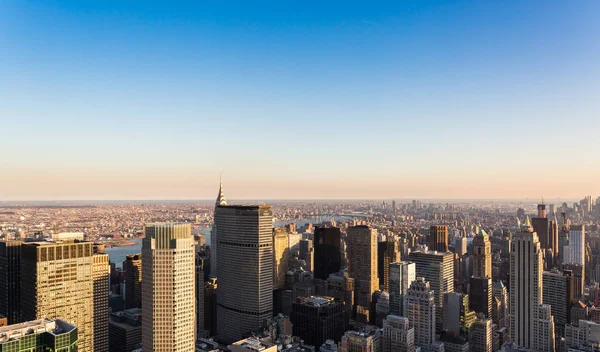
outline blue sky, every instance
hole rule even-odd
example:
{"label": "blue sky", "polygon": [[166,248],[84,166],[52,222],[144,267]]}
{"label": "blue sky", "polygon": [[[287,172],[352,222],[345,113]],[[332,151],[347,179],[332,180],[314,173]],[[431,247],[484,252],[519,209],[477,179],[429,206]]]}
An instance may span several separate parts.
{"label": "blue sky", "polygon": [[224,1],[162,2],[10,1],[0,2],[0,168],[0,199],[79,199],[212,198],[216,192],[219,170],[223,171],[229,198],[246,198],[539,197],[571,197],[599,193],[600,67],[600,1],[402,1],[398,2]]}

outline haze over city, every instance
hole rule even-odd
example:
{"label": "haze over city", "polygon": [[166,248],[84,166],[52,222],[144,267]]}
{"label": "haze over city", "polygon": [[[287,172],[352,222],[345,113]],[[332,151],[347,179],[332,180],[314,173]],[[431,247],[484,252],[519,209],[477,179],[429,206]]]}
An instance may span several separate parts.
{"label": "haze over city", "polygon": [[0,4],[0,104],[1,140],[0,200],[211,199],[222,170],[229,194],[236,199],[515,198],[576,198],[599,189],[598,147],[600,100],[599,1],[559,2],[536,1],[491,3],[463,1],[370,2],[232,3],[214,1],[178,4],[106,1],[96,3],[7,1]]}

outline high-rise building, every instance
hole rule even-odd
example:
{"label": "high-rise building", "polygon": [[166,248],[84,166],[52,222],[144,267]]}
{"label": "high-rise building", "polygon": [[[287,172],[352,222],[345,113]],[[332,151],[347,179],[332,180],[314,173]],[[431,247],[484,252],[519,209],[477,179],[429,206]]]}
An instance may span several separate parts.
{"label": "high-rise building", "polygon": [[492,352],[492,321],[481,314],[479,314],[476,321],[472,324],[469,333],[469,344],[471,352]]}
{"label": "high-rise building", "polygon": [[341,253],[340,249],[341,239],[341,232],[339,228],[335,227],[320,226],[315,228],[314,237],[314,278],[326,280],[330,274],[338,272],[341,270]]}
{"label": "high-rise building", "polygon": [[435,295],[429,283],[422,277],[418,277],[411,285],[407,293],[407,317],[411,327],[414,327],[414,337],[415,345],[420,347],[424,350],[428,351],[430,347],[435,341],[436,327],[436,314]]}
{"label": "high-rise building", "polygon": [[568,271],[561,271],[555,268],[550,271],[543,271],[543,303],[551,306],[555,324],[555,335],[558,337],[564,337],[565,327],[570,321],[570,306],[575,298],[574,293],[574,282],[572,272]]}
{"label": "high-rise building", "polygon": [[378,268],[379,286],[384,288],[382,289],[389,292],[389,264],[400,261],[400,253],[397,238],[390,236],[388,236],[385,241],[378,242]]}
{"label": "high-rise building", "polygon": [[563,264],[561,267],[563,271],[570,271],[572,275],[573,279],[574,290],[573,292],[575,299],[580,299],[584,297],[585,273],[584,266],[579,264]]}
{"label": "high-rise building", "polygon": [[542,352],[553,352],[556,350],[555,329],[554,331],[555,325],[554,318],[552,315],[551,307],[545,303],[539,306],[539,313],[536,320],[534,322],[534,350]]}
{"label": "high-rise building", "polygon": [[127,255],[123,265],[125,272],[125,306],[127,309],[134,308],[142,308],[142,258],[141,254],[133,254],[131,255]]}
{"label": "high-rise building", "polygon": [[585,265],[585,225],[571,225],[569,229],[569,240],[568,251],[565,255],[564,263],[574,264]]}
{"label": "high-rise building", "polygon": [[62,319],[76,326],[78,330],[78,351],[83,352],[94,352],[94,280],[93,243],[86,242],[62,241],[64,242],[28,242],[23,244],[21,248],[21,300],[23,317],[25,321],[40,319],[45,317],[53,319]]}
{"label": "high-rise building", "polygon": [[492,278],[492,262],[491,243],[488,235],[482,228],[473,240],[473,276],[480,278]]}
{"label": "high-rise building", "polygon": [[[552,330],[551,335],[554,340],[554,327],[553,320],[548,311],[547,306],[542,305],[543,300],[542,281],[543,261],[542,252],[538,238],[528,218],[523,228],[513,236],[510,255],[510,335],[512,340],[519,346],[539,351],[547,351],[537,348],[549,342],[544,338]],[[547,325],[552,321],[551,327]]]}
{"label": "high-rise building", "polygon": [[94,246],[94,254],[92,258],[93,265],[92,268],[93,283],[94,327],[94,352],[108,352],[109,344],[109,277],[110,273],[109,258],[108,254],[105,254],[103,245]]}
{"label": "high-rise building", "polygon": [[68,352],[74,352],[78,351],[78,340],[77,327],[74,325],[61,320],[51,320],[44,318],[41,319],[0,327],[0,351],[13,352],[29,351]]}
{"label": "high-rise building", "polygon": [[309,239],[301,239],[299,245],[299,258],[304,261],[306,264],[305,270],[313,272],[314,268],[314,252],[313,241]]}
{"label": "high-rise building", "polygon": [[286,228],[277,228],[273,230],[273,240],[274,258],[273,269],[274,289],[283,289],[285,285],[286,274],[289,270],[291,257],[289,247],[289,240]]}
{"label": "high-rise building", "polygon": [[453,253],[434,251],[414,251],[409,254],[409,261],[416,263],[416,276],[424,278],[431,285],[431,289],[435,291],[435,304],[440,308],[443,304],[443,296],[445,293],[454,292],[454,282]]}
{"label": "high-rise building", "polygon": [[455,239],[455,253],[460,257],[461,257],[467,253],[467,238],[465,237],[459,237]]}
{"label": "high-rise building", "polygon": [[207,336],[205,325],[205,294],[204,267],[204,258],[203,245],[197,242],[194,247],[195,253],[195,295],[196,317],[195,316],[196,324],[196,339],[197,339]]}
{"label": "high-rise building", "polygon": [[232,343],[240,339],[242,335],[259,327],[263,320],[270,319],[273,315],[273,239],[272,235],[273,215],[271,206],[243,206],[221,205],[217,207],[215,222],[218,229],[218,262],[219,270],[217,304],[217,329],[219,337],[224,343]]}
{"label": "high-rise building", "polygon": [[378,289],[377,264],[377,230],[369,228],[368,226],[356,226],[348,228],[348,267],[350,275],[355,281],[355,304],[368,310],[370,306],[372,298],[372,294]]}
{"label": "high-rise building", "polygon": [[142,321],[142,350],[147,351],[161,352],[174,351],[181,352],[188,351],[193,352],[195,347],[196,312],[195,299],[195,244],[191,232],[191,225],[184,223],[154,223],[146,225],[142,248],[142,304],[143,308]]}
{"label": "high-rise building", "polygon": [[330,274],[327,280],[327,295],[335,298],[341,301],[345,302],[345,306],[347,313],[349,319],[351,317],[354,304],[354,293],[355,289],[354,284],[354,279],[350,277],[347,270],[343,270],[337,273]]}
{"label": "high-rise building", "polygon": [[383,352],[414,352],[415,348],[414,341],[414,328],[410,326],[408,318],[394,315],[390,315],[383,321]]}
{"label": "high-rise building", "polygon": [[396,262],[394,263],[390,263],[389,268],[389,284],[390,306],[390,314],[401,316],[406,316],[407,313],[406,308],[406,294],[411,284],[416,278],[416,264],[412,262]]}
{"label": "high-rise building", "polygon": [[215,202],[214,221],[211,230],[210,258],[210,271],[213,278],[218,276],[217,260],[218,256],[218,245],[219,237],[217,227],[217,222],[216,220],[218,216],[218,207],[227,205],[227,201],[224,194],[222,181],[220,185],[217,197]]}
{"label": "high-rise building", "polygon": [[127,310],[116,312],[111,314],[109,324],[109,350],[112,352],[130,352],[135,350],[141,346],[142,338],[142,312],[140,308],[132,308]]}
{"label": "high-rise building", "polygon": [[381,331],[376,329],[371,329],[366,331],[355,331],[351,330],[346,332],[342,337],[338,348],[338,352],[381,352],[383,340],[382,338]]}
{"label": "high-rise building", "polygon": [[21,279],[20,275],[21,265],[21,247],[22,241],[0,241],[0,315],[6,316],[8,324],[15,324],[22,322],[21,301]]}
{"label": "high-rise building", "polygon": [[477,313],[484,314],[485,318],[491,319],[492,315],[492,304],[493,290],[492,279],[487,277],[482,278],[480,277],[473,277],[470,279],[469,296],[470,308]]}
{"label": "high-rise building", "polygon": [[499,301],[499,306],[495,316],[496,317],[493,322],[497,325],[498,330],[505,327],[508,328],[510,320],[509,303],[509,298],[508,291],[506,287],[502,281],[498,280],[493,285],[493,297]]}
{"label": "high-rise building", "polygon": [[444,294],[443,317],[443,321],[442,328],[448,335],[455,336],[468,333],[471,325],[476,319],[476,313],[469,308],[469,295],[454,292]]}
{"label": "high-rise building", "polygon": [[320,346],[329,339],[339,341],[346,329],[348,322],[348,316],[345,309],[345,304],[341,301],[337,300],[332,297],[313,296],[311,297],[300,297],[293,304],[291,318],[293,326],[293,335],[301,337],[308,345]]}
{"label": "high-rise building", "polygon": [[389,293],[386,291],[382,291],[379,296],[376,303],[375,308],[375,325],[379,327],[383,327],[383,322],[386,317],[390,314],[390,308]]}
{"label": "high-rise building", "polygon": [[439,251],[444,252],[448,251],[448,226],[444,225],[433,225],[430,227],[429,244],[429,248],[434,251]]}

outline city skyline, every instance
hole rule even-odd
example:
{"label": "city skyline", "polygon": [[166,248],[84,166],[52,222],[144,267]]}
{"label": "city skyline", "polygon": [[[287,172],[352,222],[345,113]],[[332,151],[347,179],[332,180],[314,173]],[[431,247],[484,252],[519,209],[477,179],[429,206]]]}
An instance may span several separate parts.
{"label": "city skyline", "polygon": [[[174,5],[105,2],[94,4],[60,1],[50,3],[6,2],[0,5],[0,75],[0,122],[5,133],[1,141],[3,171],[0,175],[0,200],[111,199],[213,199],[215,178],[223,170],[229,193],[240,199],[440,198],[574,198],[581,194],[598,193],[599,166],[594,164],[598,133],[600,48],[597,44],[600,5],[597,1],[563,2],[484,3],[439,1],[363,4],[351,3],[263,3],[227,5],[213,2]],[[537,171],[566,163],[570,171],[541,174]],[[571,170],[577,170],[577,182],[572,182]]]}

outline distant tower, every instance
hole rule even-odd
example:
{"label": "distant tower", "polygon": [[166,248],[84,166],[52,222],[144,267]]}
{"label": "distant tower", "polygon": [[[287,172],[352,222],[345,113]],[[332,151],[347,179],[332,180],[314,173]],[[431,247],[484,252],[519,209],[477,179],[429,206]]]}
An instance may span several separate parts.
{"label": "distant tower", "polygon": [[387,236],[386,240],[378,243],[378,266],[379,286],[382,286],[384,291],[389,291],[389,264],[395,262],[400,261],[400,257],[399,244],[397,238],[392,236]]}
{"label": "distant tower", "polygon": [[444,252],[448,251],[448,226],[444,225],[433,225],[430,227],[429,244],[429,250]]}
{"label": "distant tower", "polygon": [[222,181],[221,180],[217,199],[216,197],[214,216],[213,226],[211,230],[211,237],[210,260],[210,267],[211,277],[218,277],[217,264],[217,254],[218,248],[217,240],[218,236],[217,231],[216,221],[218,216],[217,212],[218,206],[227,205],[227,201],[224,194]]}
{"label": "distant tower", "polygon": [[146,225],[142,249],[142,304],[143,308],[142,321],[142,347],[144,351],[164,352],[171,351],[183,352],[194,351],[196,325],[195,275],[195,244],[191,232],[191,225],[187,223],[155,223]]}
{"label": "distant tower", "polygon": [[341,253],[340,249],[341,241],[341,233],[340,228],[336,227],[320,226],[315,228],[314,235],[314,241],[313,245],[314,249],[314,278],[326,280],[330,274],[335,273],[341,270]]}
{"label": "distant tower", "polygon": [[377,230],[369,228],[368,226],[357,226],[348,228],[348,267],[350,275],[355,279],[355,303],[368,311],[372,300],[372,294],[378,289],[377,264]]}
{"label": "distant tower", "polygon": [[241,339],[243,335],[260,327],[263,321],[273,318],[273,214],[271,206],[244,206],[218,205],[216,212],[216,224],[219,238],[218,259],[219,273],[217,295],[217,329],[220,340],[225,343],[229,344]]}
{"label": "distant tower", "polygon": [[565,263],[572,264],[578,264],[584,266],[585,264],[585,225],[571,225],[569,231],[569,241],[568,252],[569,259],[565,258]]}
{"label": "distant tower", "polygon": [[283,289],[285,284],[287,270],[289,272],[290,262],[290,257],[289,240],[286,228],[275,228],[273,231],[274,255],[274,270],[273,277],[275,289]]}
{"label": "distant tower", "polygon": [[474,250],[473,259],[473,276],[483,278],[492,278],[492,260],[491,245],[488,234],[482,229],[480,229],[479,233],[473,240],[473,252]]}

